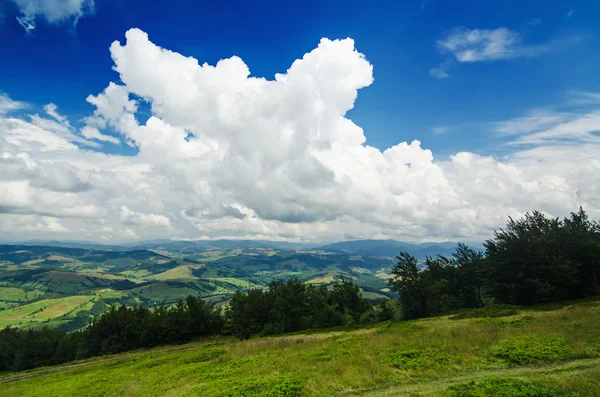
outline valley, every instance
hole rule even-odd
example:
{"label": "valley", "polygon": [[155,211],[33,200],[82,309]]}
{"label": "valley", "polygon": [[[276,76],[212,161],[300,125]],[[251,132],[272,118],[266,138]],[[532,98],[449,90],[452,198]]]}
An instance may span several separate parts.
{"label": "valley", "polygon": [[[401,246],[411,248],[422,256],[423,252],[445,253],[443,246],[414,245],[389,241],[378,242],[376,246],[369,240],[320,248],[314,248],[288,243],[219,240],[212,242],[184,242],[164,240],[142,243],[136,246],[105,246],[90,243],[40,242],[0,245],[0,327],[17,326],[24,329],[49,326],[68,331],[84,328],[91,318],[102,313],[111,305],[138,305],[150,307],[163,303],[170,305],[189,295],[199,296],[218,305],[228,301],[234,292],[266,287],[270,281],[294,277],[311,284],[330,285],[343,278],[354,280],[360,287],[365,298],[375,300],[395,297],[388,288],[387,279],[394,260],[391,253]],[[375,255],[377,248],[390,255]]]}

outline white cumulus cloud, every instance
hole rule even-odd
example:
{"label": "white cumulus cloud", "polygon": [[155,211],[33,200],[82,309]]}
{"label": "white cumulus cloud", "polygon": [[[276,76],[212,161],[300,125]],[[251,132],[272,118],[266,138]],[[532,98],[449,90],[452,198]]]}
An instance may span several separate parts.
{"label": "white cumulus cloud", "polygon": [[[368,145],[367,134],[345,114],[352,109],[360,89],[373,83],[373,69],[366,57],[355,49],[353,40],[321,40],[317,47],[272,79],[251,76],[250,67],[236,55],[211,65],[155,45],[142,30],[130,29],[124,43],[114,42],[109,49],[120,81],[108,83],[103,91],[87,98],[93,109],[79,135],[54,106],[45,108],[49,118],[33,117],[29,120],[0,116],[0,176],[0,190],[9,194],[0,195],[0,219],[5,220],[0,236],[20,236],[24,230],[34,230],[44,216],[59,220],[65,237],[93,236],[110,240],[156,238],[201,239],[227,236],[320,241],[374,236],[410,240],[476,240],[489,237],[492,230],[504,225],[507,217],[538,209],[559,217],[583,205],[594,218],[600,216],[600,187],[596,181],[600,144],[593,137],[594,112],[569,116],[549,114],[494,124],[489,130],[518,140],[528,137],[532,144],[511,146],[513,153],[501,159],[465,151],[440,160],[416,139],[382,150]],[[89,140],[109,142],[98,129],[109,129],[137,150],[135,155],[105,154]],[[141,123],[137,112],[142,101],[149,105],[151,117]],[[582,138],[565,142],[561,137],[575,132]],[[35,234],[50,235],[40,228]]]}

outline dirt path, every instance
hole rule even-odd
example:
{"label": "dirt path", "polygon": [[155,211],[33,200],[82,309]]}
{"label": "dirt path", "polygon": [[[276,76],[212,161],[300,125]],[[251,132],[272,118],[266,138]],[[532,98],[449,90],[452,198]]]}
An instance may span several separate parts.
{"label": "dirt path", "polygon": [[600,366],[600,358],[576,360],[564,363],[549,365],[541,367],[525,367],[513,368],[475,372],[471,374],[420,383],[414,383],[398,385],[383,389],[357,392],[352,391],[339,394],[350,397],[355,396],[378,397],[395,396],[407,396],[413,393],[417,393],[425,395],[437,395],[451,385],[475,380],[479,380],[493,376],[512,376],[517,377],[535,374],[542,374],[567,371],[578,371]]}

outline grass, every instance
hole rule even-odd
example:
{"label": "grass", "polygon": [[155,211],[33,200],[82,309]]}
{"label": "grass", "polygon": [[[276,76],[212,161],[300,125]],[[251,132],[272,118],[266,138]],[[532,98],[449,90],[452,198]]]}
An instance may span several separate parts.
{"label": "grass", "polygon": [[[168,270],[164,272],[148,277],[148,279],[159,280],[186,279],[191,280],[197,278],[192,275],[192,267],[185,265],[179,266]],[[197,265],[196,269],[202,266],[201,265]]]}
{"label": "grass", "polygon": [[475,397],[498,396],[525,397],[558,397],[562,394],[553,389],[530,382],[524,381],[518,379],[504,378],[497,378],[491,377],[480,381],[473,381],[463,384],[449,387],[443,394],[444,397]]}
{"label": "grass", "polygon": [[38,325],[46,321],[52,320],[56,318],[61,317],[74,311],[90,302],[95,297],[91,296],[70,296],[62,298],[45,299],[28,304],[15,307],[15,308],[0,311],[0,329],[9,326],[17,326],[24,327]]}
{"label": "grass", "polygon": [[185,297],[189,295],[198,295],[198,291],[190,287],[184,286],[177,286],[167,285],[160,283],[152,284],[136,288],[128,291],[130,295],[137,297],[146,301],[159,303],[164,300],[168,303],[172,303],[181,297]]}
{"label": "grass", "polygon": [[[165,347],[98,358],[66,365],[0,376],[0,396],[210,396],[373,396],[525,396],[538,397],[549,396],[588,397],[597,396],[600,389],[600,306],[597,302],[574,302],[569,305],[550,310],[522,309],[520,314],[501,318],[468,318],[453,321],[443,317],[396,323],[380,323],[369,327],[315,331],[278,337],[258,338],[240,342],[230,338],[218,337],[186,345]],[[518,352],[532,355],[535,359],[516,364],[498,351]]]}
{"label": "grass", "polygon": [[0,287],[0,301],[16,302],[30,300],[40,296],[44,293],[38,290],[32,291],[28,291],[20,288],[10,287]]}
{"label": "grass", "polygon": [[458,313],[448,318],[452,320],[471,318],[486,318],[505,317],[515,315],[519,313],[519,307],[510,305],[490,305],[482,308],[468,309],[459,311]]}
{"label": "grass", "polygon": [[244,279],[240,278],[230,277],[220,277],[218,278],[208,278],[205,280],[214,281],[218,281],[236,286],[240,289],[244,289],[245,290],[253,288],[262,288],[262,286],[255,283],[249,280]]}
{"label": "grass", "polygon": [[150,271],[146,270],[128,270],[126,271],[120,272],[119,274],[129,279],[142,279],[146,277],[153,275]]}
{"label": "grass", "polygon": [[322,273],[314,277],[311,277],[305,281],[311,284],[327,284],[335,282],[336,278],[340,276],[341,275],[346,277],[347,278],[353,278],[349,275],[344,273],[337,270],[333,271],[330,271],[324,274]]}

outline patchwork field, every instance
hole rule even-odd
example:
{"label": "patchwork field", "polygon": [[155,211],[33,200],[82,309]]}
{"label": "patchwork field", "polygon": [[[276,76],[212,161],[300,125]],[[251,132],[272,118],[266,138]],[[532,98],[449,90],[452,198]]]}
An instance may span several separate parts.
{"label": "patchwork field", "polygon": [[509,316],[490,318],[476,312],[405,322],[388,322],[360,328],[327,330],[266,338],[255,338],[241,342],[221,337],[180,346],[172,346],[105,357],[59,366],[0,376],[0,396],[206,396],[287,397],[310,396],[461,396],[598,397],[600,389],[600,304],[597,298],[583,301],[521,309]]}
{"label": "patchwork field", "polygon": [[25,301],[39,297],[44,294],[40,290],[36,290],[30,291],[19,288],[11,287],[0,287],[0,300],[7,302],[16,302]]}
{"label": "patchwork field", "polygon": [[[97,250],[98,246],[77,248],[48,246],[0,245],[0,326],[36,327],[42,325],[57,326],[69,331],[81,328],[91,318],[112,305],[139,305],[152,306],[164,302],[169,305],[189,295],[201,296],[219,304],[227,302],[234,292],[254,288],[264,288],[273,280],[297,277],[310,283],[331,285],[342,277],[353,280],[366,289],[365,297],[375,300],[389,297],[389,292],[382,292],[388,285],[380,274],[387,274],[394,262],[389,258],[378,258],[362,255],[351,255],[338,251],[282,249],[257,247],[247,242],[223,241],[215,243],[221,247],[185,242],[170,242],[163,244],[149,244],[138,249],[117,249]],[[48,302],[63,302],[57,310]],[[244,249],[239,246],[250,245]]]}
{"label": "patchwork field", "polygon": [[35,302],[0,311],[0,327],[3,328],[10,325],[22,325],[31,326],[38,325],[53,319],[64,316],[78,309],[83,310],[87,310],[86,304],[91,302],[94,298],[93,296],[69,296],[69,297],[40,300]]}

